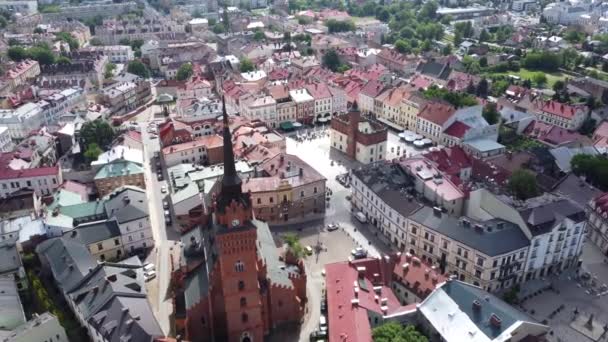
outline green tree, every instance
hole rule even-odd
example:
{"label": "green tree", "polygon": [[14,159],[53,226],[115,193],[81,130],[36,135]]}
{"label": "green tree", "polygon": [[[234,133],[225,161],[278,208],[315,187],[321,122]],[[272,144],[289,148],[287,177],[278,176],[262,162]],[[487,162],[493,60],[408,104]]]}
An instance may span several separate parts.
{"label": "green tree", "polygon": [[115,134],[114,130],[107,121],[96,120],[87,122],[81,127],[80,135],[83,141],[83,146],[90,146],[91,144],[95,144],[101,148],[106,148],[110,145],[114,138]]}
{"label": "green tree", "polygon": [[476,88],[476,95],[482,98],[487,98],[489,90],[489,88],[488,81],[484,78],[482,79],[481,79]]}
{"label": "green tree", "polygon": [[27,50],[29,56],[33,59],[37,61],[42,65],[50,65],[55,63],[55,56],[51,50],[50,49],[38,46],[36,46]]}
{"label": "green tree", "polygon": [[504,95],[506,91],[509,86],[510,85],[508,81],[504,80],[497,80],[492,82],[492,92],[495,97],[499,97]]}
{"label": "green tree", "polygon": [[479,64],[480,68],[486,68],[488,65],[487,58],[484,56],[479,59]]}
{"label": "green tree", "polygon": [[57,64],[64,64],[62,65],[70,64],[72,63],[71,59],[65,56],[61,56],[57,58],[56,61]]}
{"label": "green tree", "polygon": [[348,20],[340,20],[330,19],[325,22],[325,26],[327,26],[329,33],[346,32],[351,31],[355,31],[356,28],[354,23],[352,21]]}
{"label": "green tree", "polygon": [[342,64],[338,67],[337,72],[342,73],[343,73],[351,69],[352,68],[348,65],[346,64]]}
{"label": "green tree", "polygon": [[554,83],[553,87],[552,87],[555,92],[560,92],[565,89],[565,82],[561,80],[559,80]]}
{"label": "green tree", "polygon": [[409,53],[411,52],[411,48],[407,41],[400,39],[395,42],[395,50],[396,50],[401,53]]}
{"label": "green tree", "polygon": [[8,49],[7,54],[10,59],[16,62],[22,61],[23,60],[27,58],[27,52],[23,47],[19,46],[13,46]]}
{"label": "green tree", "polygon": [[429,340],[418,331],[417,331],[413,325],[409,325],[405,326],[397,322],[389,321],[373,329],[372,336],[374,342],[426,342]]}
{"label": "green tree", "polygon": [[537,86],[541,87],[547,82],[547,78],[545,74],[541,72],[537,72],[532,75],[532,80]]}
{"label": "green tree", "polygon": [[116,65],[112,63],[107,63],[109,64],[106,64],[104,72],[104,78],[108,79],[112,78],[114,74],[114,70],[115,70],[117,66]]}
{"label": "green tree", "polygon": [[128,63],[127,68],[127,72],[137,75],[143,78],[148,78],[150,73],[146,65],[139,60],[133,60]]}
{"label": "green tree", "polygon": [[452,45],[450,44],[446,44],[442,49],[442,54],[445,56],[450,55],[452,52]]}
{"label": "green tree", "polygon": [[84,151],[84,157],[89,161],[93,161],[97,160],[98,156],[103,153],[103,151],[96,143],[92,143],[87,146],[85,153]]}
{"label": "green tree", "polygon": [[294,233],[286,233],[282,236],[287,246],[287,251],[294,256],[298,260],[306,257],[306,252],[299,240],[299,237]]}
{"label": "green tree", "polygon": [[491,39],[491,35],[489,34],[487,30],[483,29],[480,33],[479,38],[479,42],[486,42],[490,40]]}
{"label": "green tree", "polygon": [[334,49],[330,49],[323,55],[322,60],[322,62],[323,66],[335,72],[341,64],[337,53]]}
{"label": "green tree", "polygon": [[433,19],[437,17],[437,12],[438,6],[436,2],[432,1],[427,1],[420,10],[419,15],[422,19]]}
{"label": "green tree", "polygon": [[524,200],[538,195],[538,191],[537,184],[535,176],[531,172],[524,169],[519,169],[511,174],[508,182],[508,186],[512,194],[519,199]]}
{"label": "green tree", "polygon": [[259,30],[257,30],[254,34],[253,39],[257,41],[261,41],[265,39],[265,35],[263,31]]}
{"label": "green tree", "polygon": [[73,37],[71,33],[63,31],[55,34],[57,40],[67,42],[71,50],[75,50],[79,48],[79,42]]}
{"label": "green tree", "polygon": [[226,32],[225,26],[219,23],[212,26],[212,31],[216,34],[221,34]]}
{"label": "green tree", "polygon": [[500,118],[500,115],[498,111],[497,112],[497,107],[495,103],[489,103],[484,106],[484,107],[482,111],[482,115],[485,120],[486,120],[488,124],[493,125],[498,123]]}
{"label": "green tree", "polygon": [[94,37],[89,42],[90,45],[93,46],[100,46],[104,45],[102,41],[98,38]]}
{"label": "green tree", "polygon": [[130,47],[131,42],[129,38],[121,38],[119,41],[119,45],[129,45]]}
{"label": "green tree", "polygon": [[247,58],[243,58],[240,62],[240,70],[242,73],[249,72],[255,70],[255,66],[251,60]]}
{"label": "green tree", "polygon": [[582,125],[581,126],[578,130],[579,133],[583,135],[591,135],[594,131],[596,127],[596,120],[592,118],[589,117],[584,120]]}
{"label": "green tree", "polygon": [[189,79],[192,76],[193,72],[193,68],[192,64],[188,62],[181,65],[177,72],[176,76],[177,80],[182,81]]}
{"label": "green tree", "polygon": [[144,40],[140,39],[136,39],[129,42],[131,43],[129,44],[134,51],[140,50],[142,45],[145,43]]}

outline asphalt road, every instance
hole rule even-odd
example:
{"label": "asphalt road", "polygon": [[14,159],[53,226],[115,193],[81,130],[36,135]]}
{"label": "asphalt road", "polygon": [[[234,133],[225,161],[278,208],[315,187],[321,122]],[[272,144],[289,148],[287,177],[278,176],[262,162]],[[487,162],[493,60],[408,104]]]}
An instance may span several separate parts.
{"label": "asphalt road", "polygon": [[179,241],[179,236],[172,228],[165,225],[163,210],[162,205],[162,200],[165,194],[161,194],[160,190],[163,185],[167,185],[165,180],[158,182],[155,169],[154,152],[160,150],[158,138],[152,139],[147,131],[147,122],[140,122],[141,128],[143,146],[144,162],[144,169],[149,210],[150,220],[155,241],[155,246],[154,253],[156,253],[157,290],[156,292],[157,298],[149,298],[150,301],[154,301],[153,306],[156,310],[156,317],[165,335],[171,335],[171,324],[170,320],[173,310],[171,299],[167,295],[167,291],[169,283],[171,270],[170,267],[170,255],[177,241]]}

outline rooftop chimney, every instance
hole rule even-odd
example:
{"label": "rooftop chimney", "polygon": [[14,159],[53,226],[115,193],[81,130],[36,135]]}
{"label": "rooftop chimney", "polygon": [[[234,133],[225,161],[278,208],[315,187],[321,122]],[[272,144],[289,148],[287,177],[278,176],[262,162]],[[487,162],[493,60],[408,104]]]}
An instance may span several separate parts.
{"label": "rooftop chimney", "polygon": [[479,300],[475,299],[472,304],[472,307],[474,311],[479,311],[481,308],[481,302]]}
{"label": "rooftop chimney", "polygon": [[493,327],[500,328],[502,321],[497,315],[493,313],[490,317],[490,323]]}

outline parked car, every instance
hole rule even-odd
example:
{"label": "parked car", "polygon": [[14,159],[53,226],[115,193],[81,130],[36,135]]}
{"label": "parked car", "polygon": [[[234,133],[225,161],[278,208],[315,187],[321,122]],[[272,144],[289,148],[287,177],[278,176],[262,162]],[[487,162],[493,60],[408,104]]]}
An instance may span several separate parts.
{"label": "parked car", "polygon": [[321,313],[326,313],[327,311],[327,302],[324,300],[322,300],[321,303],[321,308],[320,306]]}
{"label": "parked car", "polygon": [[155,278],[156,277],[156,273],[153,269],[152,271],[144,273],[144,280],[147,282]]}
{"label": "parked car", "polygon": [[162,173],[158,172],[160,173],[157,173],[157,179],[158,181],[162,181],[163,180],[163,176]]}
{"label": "parked car", "polygon": [[327,331],[314,330],[311,334],[310,333],[309,340],[312,342],[322,340],[326,340],[327,338]]}
{"label": "parked car", "polygon": [[152,263],[148,263],[143,266],[143,269],[144,273],[148,273],[152,271],[155,271],[155,265]]}
{"label": "parked car", "polygon": [[169,205],[168,201],[164,200],[166,201],[163,201],[163,209],[169,209]]}
{"label": "parked car", "polygon": [[167,189],[166,185],[163,185],[161,188],[161,193],[165,194],[166,192],[167,194]]}
{"label": "parked car", "polygon": [[331,223],[327,225],[327,230],[331,232],[332,231],[338,230],[340,228],[338,224],[334,223]]}
{"label": "parked car", "polygon": [[364,213],[359,211],[359,212],[356,213],[355,216],[358,221],[364,224],[367,223],[367,218]]}
{"label": "parked car", "polygon": [[156,164],[155,162],[156,167],[160,169],[161,167],[161,165],[160,160],[156,160]]}
{"label": "parked car", "polygon": [[313,250],[311,246],[306,246],[305,249],[307,255],[311,255],[313,254]]}
{"label": "parked car", "polygon": [[320,331],[327,333],[327,321],[325,315],[321,315],[320,317],[319,328]]}
{"label": "parked car", "polygon": [[356,259],[361,259],[367,257],[367,251],[364,249],[360,247],[356,248],[351,251],[351,255]]}
{"label": "parked car", "polygon": [[171,217],[169,216],[165,216],[165,223],[167,224],[171,224],[172,220],[171,222]]}

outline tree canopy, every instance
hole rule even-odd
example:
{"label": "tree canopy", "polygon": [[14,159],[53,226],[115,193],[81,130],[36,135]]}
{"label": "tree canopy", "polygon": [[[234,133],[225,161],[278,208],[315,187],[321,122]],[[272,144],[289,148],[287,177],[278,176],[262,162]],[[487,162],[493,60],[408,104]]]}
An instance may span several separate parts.
{"label": "tree canopy", "polygon": [[413,325],[409,325],[405,326],[397,322],[387,322],[373,329],[372,333],[372,337],[374,342],[426,342],[429,340],[418,331],[417,331]]}
{"label": "tree canopy", "polygon": [[95,121],[86,122],[82,127],[80,133],[83,140],[84,146],[90,146],[91,144],[95,144],[101,148],[106,148],[110,145],[114,138],[115,133],[110,124],[106,121],[95,120]]}
{"label": "tree canopy", "polygon": [[193,72],[193,67],[191,63],[185,63],[180,66],[180,67],[177,72],[176,76],[177,80],[182,81],[189,79],[192,76]]}
{"label": "tree canopy", "polygon": [[84,151],[84,156],[88,161],[92,161],[97,160],[98,156],[103,153],[103,150],[95,143],[90,143],[86,148],[85,153]]}
{"label": "tree canopy", "polygon": [[322,63],[324,67],[333,71],[337,71],[340,66],[341,62],[340,63],[339,57],[337,53],[334,49],[330,49],[323,55],[322,59]]}
{"label": "tree canopy", "polygon": [[287,246],[287,251],[293,255],[297,259],[301,259],[306,257],[306,252],[299,240],[299,237],[294,233],[286,233],[282,236]]}
{"label": "tree canopy", "polygon": [[255,70],[255,66],[252,61],[247,58],[243,58],[240,62],[240,70],[242,73],[249,72]]}
{"label": "tree canopy", "polygon": [[529,171],[523,169],[519,169],[512,173],[509,179],[509,188],[513,195],[519,199],[524,200],[538,195],[538,189],[536,179],[533,173]]}
{"label": "tree canopy", "polygon": [[128,63],[127,68],[127,72],[137,75],[144,78],[148,78],[150,74],[150,73],[147,67],[144,63],[139,60],[133,60]]}
{"label": "tree canopy", "polygon": [[489,103],[484,106],[482,113],[482,115],[487,122],[488,124],[493,125],[498,123],[500,118],[500,115],[498,111],[495,103]]}
{"label": "tree canopy", "polygon": [[478,104],[475,98],[469,94],[465,93],[452,92],[444,88],[438,88],[437,86],[433,85],[423,92],[424,96],[429,99],[440,99],[448,102],[454,106],[458,108],[463,107],[473,106]]}
{"label": "tree canopy", "polygon": [[330,19],[325,22],[325,26],[329,27],[328,28],[329,33],[346,32],[351,31],[355,31],[356,28],[354,23],[352,21],[348,20],[340,20]]}
{"label": "tree canopy", "polygon": [[602,156],[595,156],[584,154],[578,154],[573,157],[571,161],[571,167],[573,172],[577,175],[586,177],[587,181],[603,190],[608,190],[608,159]]}

